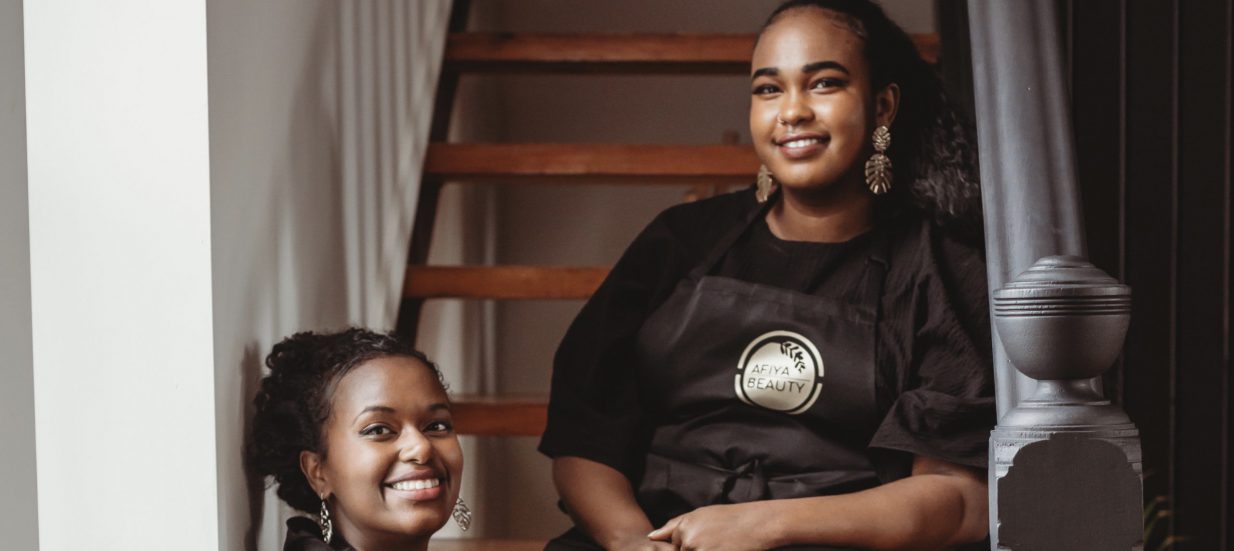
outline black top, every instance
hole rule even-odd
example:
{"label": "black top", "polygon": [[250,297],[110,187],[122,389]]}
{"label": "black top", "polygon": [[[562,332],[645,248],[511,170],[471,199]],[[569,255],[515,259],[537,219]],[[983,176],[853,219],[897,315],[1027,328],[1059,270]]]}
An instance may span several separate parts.
{"label": "black top", "polygon": [[[912,213],[883,216],[872,231],[842,243],[795,242],[778,239],[761,219],[729,250],[713,274],[852,302],[859,288],[862,269],[876,242],[875,232],[887,232],[891,243],[876,341],[876,387],[879,412],[883,420],[869,441],[870,454],[884,482],[909,475],[913,454],[981,468],[987,466],[987,441],[995,420],[985,265],[979,249]],[[604,463],[637,479],[654,419],[644,419],[634,375],[635,350],[634,339],[644,320],[670,295],[678,282],[700,263],[721,237],[758,207],[750,189],[668,209],[659,215],[634,241],[570,327],[555,356],[548,424],[538,449],[549,456],[577,456]]]}
{"label": "black top", "polygon": [[283,551],[354,551],[353,547],[348,544],[340,535],[334,533],[331,544],[325,543],[322,538],[322,533],[315,520],[305,517],[291,517],[286,523],[288,529]]}

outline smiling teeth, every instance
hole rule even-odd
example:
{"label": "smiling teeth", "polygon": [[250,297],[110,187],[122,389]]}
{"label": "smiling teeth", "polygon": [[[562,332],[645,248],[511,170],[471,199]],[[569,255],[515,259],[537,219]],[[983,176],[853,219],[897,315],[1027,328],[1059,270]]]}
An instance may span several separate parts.
{"label": "smiling teeth", "polygon": [[791,148],[801,148],[806,147],[810,145],[821,143],[821,139],[815,138],[810,138],[806,139],[802,139],[790,141],[783,144],[784,147]]}
{"label": "smiling teeth", "polygon": [[438,479],[423,479],[421,480],[415,480],[398,482],[391,485],[392,488],[398,490],[421,490],[433,488],[439,486],[440,482]]}

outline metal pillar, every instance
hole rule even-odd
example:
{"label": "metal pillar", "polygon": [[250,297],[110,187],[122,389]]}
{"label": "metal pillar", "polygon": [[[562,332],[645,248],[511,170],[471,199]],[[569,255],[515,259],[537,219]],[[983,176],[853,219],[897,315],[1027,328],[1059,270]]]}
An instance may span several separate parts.
{"label": "metal pillar", "polygon": [[1055,0],[969,0],[976,113],[980,148],[989,282],[993,323],[999,425],[990,438],[990,525],[992,550],[1123,551],[1142,549],[1139,434],[1121,409],[1101,399],[1099,377],[1119,355],[1129,320],[1130,290],[1087,263],[1064,71]]}

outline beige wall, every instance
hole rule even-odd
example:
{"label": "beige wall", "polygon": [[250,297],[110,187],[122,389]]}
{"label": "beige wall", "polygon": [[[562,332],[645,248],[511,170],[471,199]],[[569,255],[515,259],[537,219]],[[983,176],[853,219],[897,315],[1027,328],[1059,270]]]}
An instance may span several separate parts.
{"label": "beige wall", "polygon": [[22,16],[22,2],[18,0],[0,0],[0,442],[5,442],[0,448],[0,531],[7,545],[15,549],[38,549],[38,540],[31,318],[29,228],[26,159],[26,143]]}
{"label": "beige wall", "polygon": [[[734,134],[748,144],[746,78],[741,76],[579,76],[527,75],[470,79],[474,94],[488,93],[483,103],[464,95],[459,112],[487,118],[492,124],[465,137],[477,141],[715,144]],[[492,231],[475,233],[477,240],[488,234],[489,261],[501,264],[611,265],[638,231],[659,211],[682,200],[686,187],[561,186],[528,186],[487,188],[474,185],[473,193],[495,197],[495,211],[472,222],[492,226]],[[555,32],[754,32],[779,0],[624,0],[475,0],[473,29]],[[547,459],[535,452],[535,438],[503,438],[486,441],[485,456],[468,460],[483,464],[484,501],[499,506],[484,508],[488,517],[483,533],[503,536],[548,537],[567,529],[570,521],[557,510]],[[582,302],[498,302],[493,311],[490,387],[505,393],[546,393],[554,350]],[[933,31],[933,3],[925,0],[884,2],[889,12],[911,32]],[[435,250],[452,246],[438,239]]]}
{"label": "beige wall", "polygon": [[281,338],[300,330],[335,330],[353,324],[385,329],[393,327],[436,81],[450,0],[209,0],[208,13],[215,376],[216,389],[220,550],[282,549],[283,520],[292,513],[261,480],[247,480],[241,460],[242,441],[267,352]]}
{"label": "beige wall", "polygon": [[281,544],[282,503],[257,480],[247,480],[241,463],[241,448],[253,397],[263,373],[262,359],[274,342],[295,330],[343,326],[347,321],[342,265],[337,96],[335,89],[337,10],[329,1],[277,1],[256,3],[237,0],[213,0],[208,3],[214,325],[220,549],[278,549]]}

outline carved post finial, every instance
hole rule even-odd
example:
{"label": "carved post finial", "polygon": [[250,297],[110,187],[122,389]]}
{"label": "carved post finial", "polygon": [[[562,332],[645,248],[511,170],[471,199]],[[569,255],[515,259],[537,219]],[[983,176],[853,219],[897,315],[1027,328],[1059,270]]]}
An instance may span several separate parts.
{"label": "carved post finial", "polygon": [[1006,413],[992,434],[990,480],[996,499],[992,504],[992,540],[995,549],[1070,551],[1128,551],[1142,547],[1139,433],[1120,407],[1103,398],[1089,382],[1109,369],[1121,351],[1130,320],[1130,289],[1078,256],[1050,256],[1041,259],[992,295],[994,323],[1012,366],[1038,382],[1034,394]]}
{"label": "carved post finial", "polygon": [[1131,299],[1130,289],[1080,257],[1066,255],[1044,257],[993,295],[993,313],[999,336],[1010,361],[1017,370],[1038,381],[1035,393],[1001,418],[1000,426],[1060,426],[1129,424],[1129,420],[1121,410],[1107,401],[1087,382],[1108,370],[1120,354],[1130,321]]}

